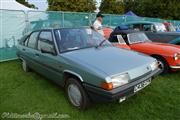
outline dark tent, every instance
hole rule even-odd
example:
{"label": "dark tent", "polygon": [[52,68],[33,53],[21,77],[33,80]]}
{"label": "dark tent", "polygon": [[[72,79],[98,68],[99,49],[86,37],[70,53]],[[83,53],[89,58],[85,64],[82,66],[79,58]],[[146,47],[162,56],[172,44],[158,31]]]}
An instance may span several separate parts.
{"label": "dark tent", "polygon": [[131,11],[128,12],[123,15],[130,16],[134,16],[138,17],[136,14]]}
{"label": "dark tent", "polygon": [[131,11],[128,12],[124,14],[124,18],[125,22],[133,21],[137,21],[142,20],[142,18],[138,16],[134,13]]}

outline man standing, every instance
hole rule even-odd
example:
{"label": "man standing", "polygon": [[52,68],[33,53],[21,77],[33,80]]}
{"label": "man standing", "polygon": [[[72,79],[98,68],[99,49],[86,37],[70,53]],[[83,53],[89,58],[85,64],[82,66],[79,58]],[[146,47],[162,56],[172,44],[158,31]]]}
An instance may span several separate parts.
{"label": "man standing", "polygon": [[104,16],[100,13],[99,12],[96,16],[96,19],[93,25],[93,27],[95,30],[96,31],[102,35],[104,36],[104,33],[102,29],[102,24],[103,18]]}

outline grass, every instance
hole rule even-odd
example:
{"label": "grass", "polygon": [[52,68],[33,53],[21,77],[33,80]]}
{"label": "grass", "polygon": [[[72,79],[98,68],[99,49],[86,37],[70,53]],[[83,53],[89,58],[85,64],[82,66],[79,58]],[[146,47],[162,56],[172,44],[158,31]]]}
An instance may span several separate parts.
{"label": "grass", "polygon": [[[17,60],[8,62],[0,63],[0,116],[4,112],[17,113],[22,114],[33,113],[37,112],[41,114],[50,114],[55,113],[62,114],[66,114],[70,117],[67,119],[84,120],[119,120],[117,119],[126,120],[180,120],[180,72],[173,73],[163,76],[161,76],[152,81],[152,84],[141,91],[139,93],[120,104],[115,102],[111,103],[99,104],[93,104],[90,108],[85,111],[80,111],[72,107],[68,102],[64,93],[63,89],[54,84],[43,77],[33,72],[26,73],[22,71],[20,61]],[[17,119],[20,120],[25,120],[23,119]],[[0,119],[5,120],[1,118],[1,116]]]}

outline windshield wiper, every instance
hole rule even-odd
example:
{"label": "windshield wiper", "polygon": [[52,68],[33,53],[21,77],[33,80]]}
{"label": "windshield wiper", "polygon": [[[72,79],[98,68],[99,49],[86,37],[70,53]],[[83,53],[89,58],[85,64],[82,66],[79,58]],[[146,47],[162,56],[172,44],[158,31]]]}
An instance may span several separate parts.
{"label": "windshield wiper", "polygon": [[99,44],[97,47],[99,47],[103,45],[103,44],[106,40],[107,39],[103,39]]}

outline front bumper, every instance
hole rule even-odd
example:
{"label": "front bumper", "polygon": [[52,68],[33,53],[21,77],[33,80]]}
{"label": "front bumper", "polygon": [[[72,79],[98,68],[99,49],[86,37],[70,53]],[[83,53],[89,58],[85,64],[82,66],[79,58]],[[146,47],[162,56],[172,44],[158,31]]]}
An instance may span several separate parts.
{"label": "front bumper", "polygon": [[170,66],[171,69],[176,70],[180,69],[180,66]]}
{"label": "front bumper", "polygon": [[93,103],[94,102],[109,102],[119,100],[121,98],[125,97],[127,98],[135,94],[134,91],[134,86],[135,86],[140,83],[147,80],[152,78],[152,79],[158,75],[159,75],[161,71],[162,70],[158,69],[149,74],[148,75],[144,75],[130,83],[128,83],[128,84],[114,89],[110,91],[105,90],[101,88],[96,87],[85,83],[83,83],[83,85],[89,96]]}

